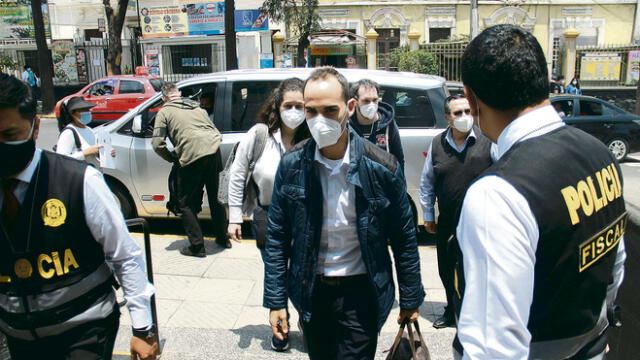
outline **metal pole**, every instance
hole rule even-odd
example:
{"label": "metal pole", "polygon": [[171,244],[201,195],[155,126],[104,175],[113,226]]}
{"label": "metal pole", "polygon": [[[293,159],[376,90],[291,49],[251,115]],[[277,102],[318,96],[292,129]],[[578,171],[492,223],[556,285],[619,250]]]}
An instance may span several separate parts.
{"label": "metal pole", "polygon": [[477,36],[479,32],[478,5],[478,0],[470,0],[470,40],[471,40]]}

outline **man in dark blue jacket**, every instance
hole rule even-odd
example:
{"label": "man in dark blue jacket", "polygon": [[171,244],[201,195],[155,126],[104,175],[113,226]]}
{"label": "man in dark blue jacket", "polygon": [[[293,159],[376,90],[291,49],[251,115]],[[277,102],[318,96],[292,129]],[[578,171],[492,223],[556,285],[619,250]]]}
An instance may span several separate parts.
{"label": "man in dark blue jacket", "polygon": [[276,176],[273,196],[269,211],[266,249],[264,306],[270,309],[270,323],[275,336],[284,339],[288,332],[286,307],[288,297],[299,312],[311,359],[374,359],[377,342],[377,334],[391,311],[395,295],[391,263],[387,245],[389,238],[393,252],[400,290],[400,312],[398,322],[404,319],[415,321],[424,298],[413,216],[408,200],[403,172],[395,158],[359,136],[347,124],[353,112],[357,101],[349,99],[347,80],[333,68],[322,68],[313,72],[305,84],[304,94],[306,118],[313,138],[299,144],[283,156]]}
{"label": "man in dark blue jacket", "polygon": [[394,108],[390,105],[381,101],[379,95],[380,91],[379,86],[375,81],[367,79],[362,79],[352,85],[350,93],[352,98],[356,100],[356,110],[349,120],[351,126],[358,134],[376,145],[385,151],[394,155],[399,162],[403,170],[404,168],[404,156],[398,127],[395,120]]}

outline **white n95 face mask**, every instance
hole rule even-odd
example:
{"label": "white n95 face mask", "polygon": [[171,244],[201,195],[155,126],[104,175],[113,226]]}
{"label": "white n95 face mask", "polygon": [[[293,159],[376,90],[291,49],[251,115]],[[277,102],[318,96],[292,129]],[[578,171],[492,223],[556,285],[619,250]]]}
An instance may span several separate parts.
{"label": "white n95 face mask", "polygon": [[320,149],[336,144],[344,130],[342,127],[340,122],[330,119],[328,119],[321,115],[317,115],[317,116],[307,120],[311,135]]}
{"label": "white n95 face mask", "polygon": [[304,111],[297,109],[293,108],[291,109],[284,110],[280,112],[280,116],[282,120],[287,127],[291,129],[296,129],[305,119]]}
{"label": "white n95 face mask", "polygon": [[458,131],[466,133],[466,132],[470,131],[473,125],[474,121],[473,116],[464,114],[460,116],[453,119],[453,127]]}
{"label": "white n95 face mask", "polygon": [[376,103],[369,103],[369,104],[361,106],[360,107],[360,113],[367,119],[373,119],[375,116],[378,110],[378,104]]}

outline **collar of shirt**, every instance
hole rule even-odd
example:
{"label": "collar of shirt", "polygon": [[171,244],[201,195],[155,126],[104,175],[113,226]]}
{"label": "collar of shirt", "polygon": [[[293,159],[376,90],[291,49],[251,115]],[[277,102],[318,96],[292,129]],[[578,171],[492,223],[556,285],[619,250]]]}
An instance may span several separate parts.
{"label": "collar of shirt", "polygon": [[275,142],[280,148],[281,155],[282,153],[283,155],[285,151],[286,153],[286,149],[282,140],[280,129],[276,129],[276,130],[272,135]]}
{"label": "collar of shirt", "polygon": [[473,128],[470,130],[465,140],[459,148],[452,136],[452,131],[454,130],[450,127],[449,127],[446,134],[446,139],[450,146],[451,145],[457,152],[461,153],[466,147],[470,138],[472,138],[476,139],[476,136],[474,131]]}
{"label": "collar of shirt", "polygon": [[36,169],[40,161],[42,149],[36,148],[32,159],[28,166],[24,170],[14,177],[16,179],[24,183],[30,183]]}
{"label": "collar of shirt", "polygon": [[348,168],[350,161],[350,141],[348,141],[346,150],[344,155],[342,159],[333,160],[325,158],[316,144],[316,148],[314,157],[315,161],[323,165],[330,171],[330,175],[335,175],[343,169]]}
{"label": "collar of shirt", "polygon": [[545,134],[564,125],[561,119],[555,110],[550,104],[531,111],[530,111],[511,122],[502,132],[499,136],[497,141],[498,147],[497,160],[503,156],[511,147],[517,143],[527,139]]}

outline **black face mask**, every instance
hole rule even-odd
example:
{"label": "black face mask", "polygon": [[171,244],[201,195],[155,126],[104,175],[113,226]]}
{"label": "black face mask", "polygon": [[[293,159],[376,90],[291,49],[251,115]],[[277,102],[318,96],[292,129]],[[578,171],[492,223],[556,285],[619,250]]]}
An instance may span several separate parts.
{"label": "black face mask", "polygon": [[20,172],[26,168],[32,159],[35,151],[35,142],[33,138],[33,127],[30,136],[28,140],[0,143],[0,156],[3,160],[3,164],[0,167],[0,178],[6,178]]}

